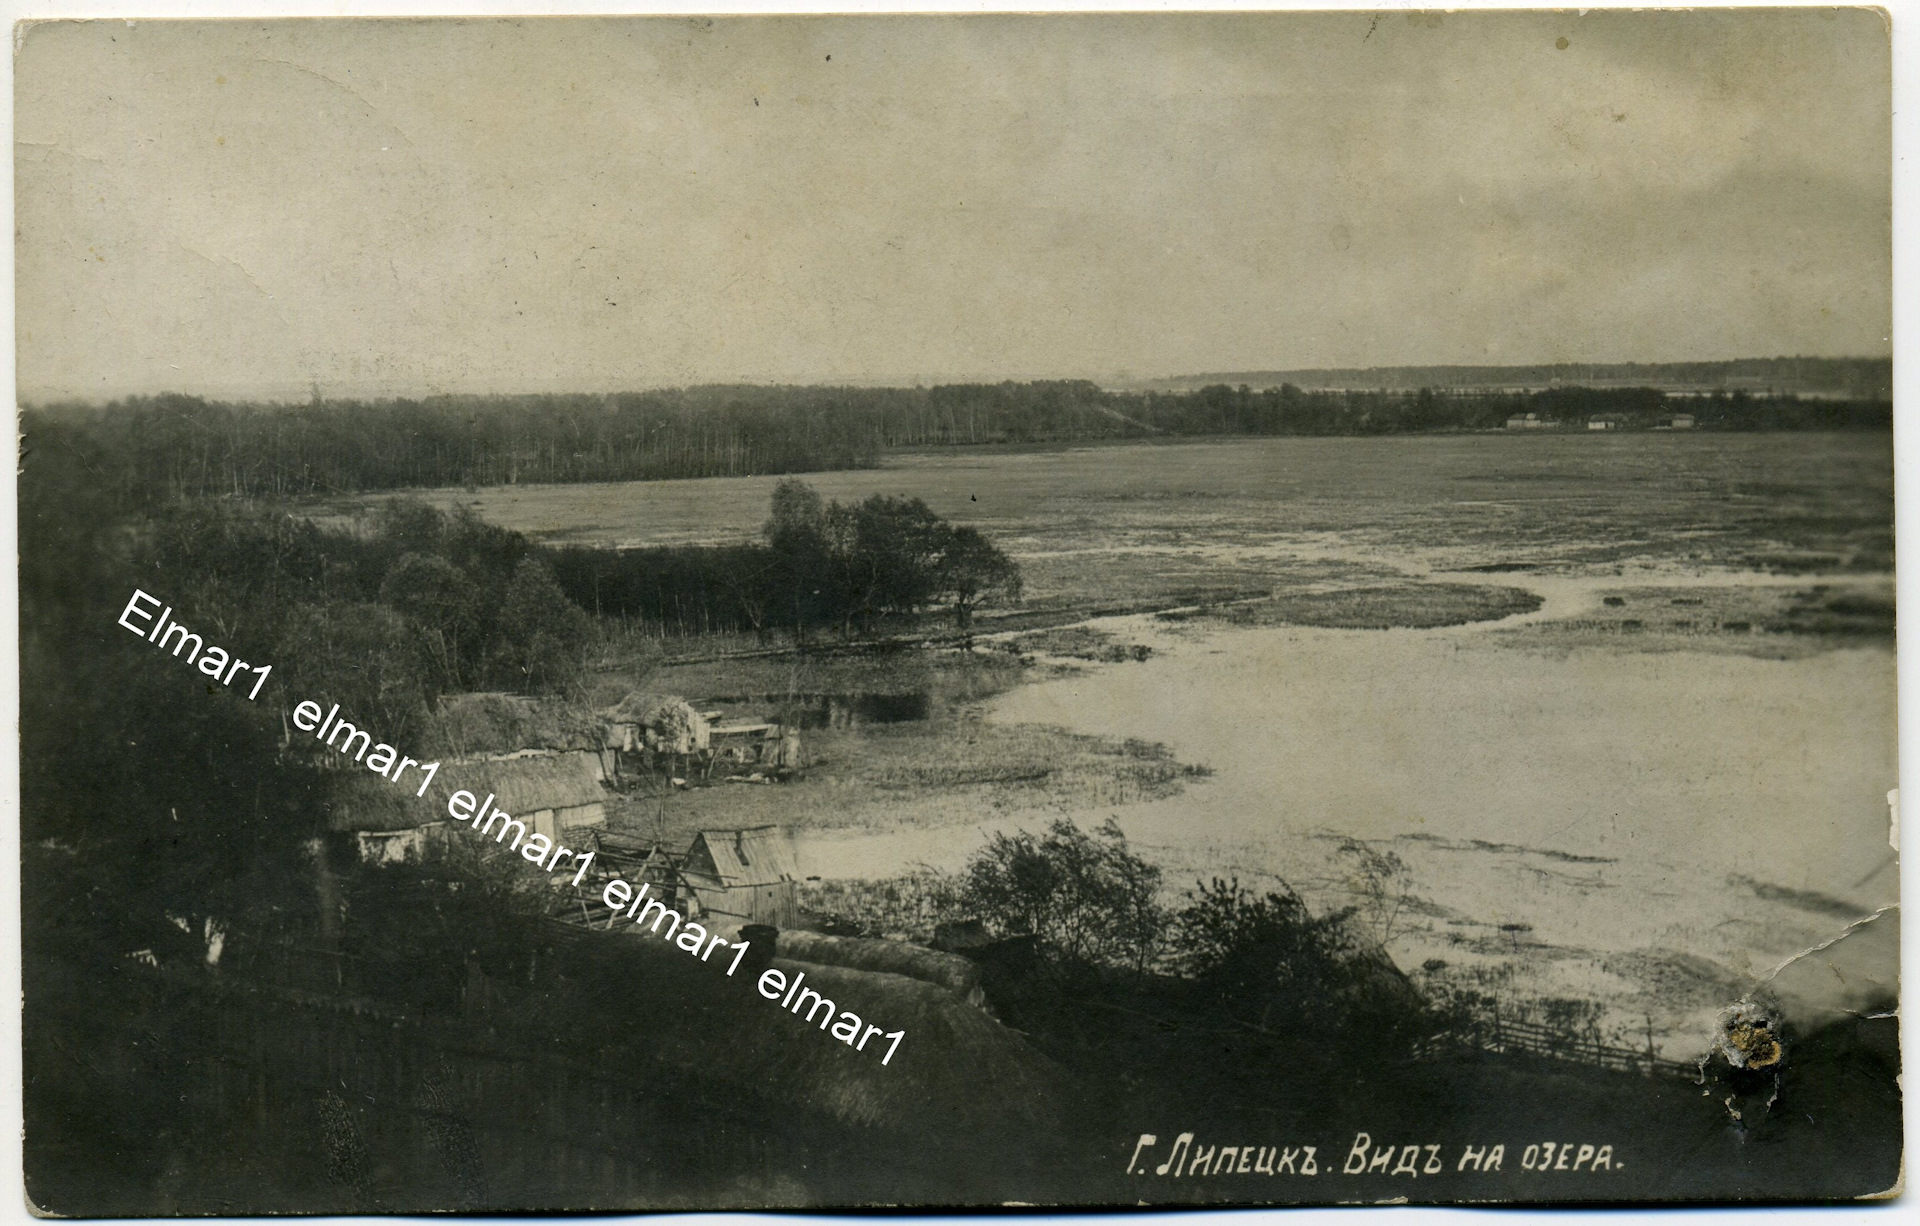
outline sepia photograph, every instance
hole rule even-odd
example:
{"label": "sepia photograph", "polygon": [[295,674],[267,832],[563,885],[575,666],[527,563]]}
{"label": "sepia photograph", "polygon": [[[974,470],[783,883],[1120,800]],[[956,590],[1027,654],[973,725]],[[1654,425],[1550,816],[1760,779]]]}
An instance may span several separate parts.
{"label": "sepia photograph", "polygon": [[45,1217],[1362,1205],[1819,1203],[1888,1199],[1903,1191],[1894,540],[1892,17],[1880,8],[23,20],[13,29],[22,1157],[27,1211]]}

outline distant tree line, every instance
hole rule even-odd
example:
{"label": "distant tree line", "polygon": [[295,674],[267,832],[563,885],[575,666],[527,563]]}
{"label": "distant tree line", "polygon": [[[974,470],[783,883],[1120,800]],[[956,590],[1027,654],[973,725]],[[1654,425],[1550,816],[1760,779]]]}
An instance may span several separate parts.
{"label": "distant tree line", "polygon": [[1500,428],[1510,416],[1534,413],[1545,419],[1575,426],[1594,416],[1613,416],[1628,428],[1656,427],[1678,412],[1693,415],[1696,428],[1716,430],[1891,428],[1891,406],[1888,402],[1753,397],[1741,391],[1694,397],[1671,397],[1657,389],[1568,387],[1512,393],[1422,389],[1410,392],[1356,391],[1303,391],[1290,385],[1258,390],[1217,384],[1189,393],[1143,393],[1130,415],[1171,435],[1376,435]]}
{"label": "distant tree line", "polygon": [[96,447],[102,466],[98,477],[150,501],[199,495],[266,497],[468,485],[587,482],[760,474],[857,468],[874,464],[884,443],[859,408],[869,393],[845,389],[698,389],[606,396],[453,396],[416,400],[319,402],[302,406],[215,402],[179,395],[131,398],[100,408],[57,408],[27,412],[30,430],[84,435]]}
{"label": "distant tree line", "polygon": [[441,486],[587,482],[825,471],[873,466],[888,448],[1211,435],[1364,435],[1495,428],[1516,412],[1572,422],[1603,413],[1619,416],[1630,425],[1653,425],[1663,413],[1692,412],[1698,428],[1733,430],[1891,428],[1887,401],[1756,398],[1741,392],[1673,399],[1651,388],[1556,388],[1534,392],[1434,391],[1304,391],[1290,384],[1264,388],[1215,384],[1189,392],[1111,392],[1084,380],[904,388],[710,387],[603,396],[450,396],[419,400],[319,402],[303,406],[211,402],[185,396],[134,398],[101,408],[66,407],[28,411],[28,432],[84,435],[99,456],[97,479],[149,501],[202,494],[271,497]]}
{"label": "distant tree line", "polygon": [[1022,583],[1018,565],[974,528],[942,520],[919,499],[877,495],[853,504],[826,501],[808,484],[791,477],[776,484],[762,541],[732,545],[620,549],[574,546],[547,551],[558,586],[575,603],[600,615],[627,617],[682,633],[790,631],[797,639],[824,628],[848,636],[872,632],[884,618],[913,614],[940,603],[949,605],[962,632],[970,628],[975,610],[983,604],[1019,598]]}
{"label": "distant tree line", "polygon": [[1157,388],[1189,388],[1215,384],[1267,387],[1291,383],[1310,388],[1368,388],[1411,391],[1423,388],[1492,390],[1572,386],[1599,388],[1646,387],[1705,392],[1717,390],[1789,395],[1841,393],[1846,398],[1887,401],[1892,395],[1892,362],[1890,358],[1777,357],[1654,363],[1562,363],[1523,365],[1446,365],[1244,371],[1192,375],[1153,381]]}

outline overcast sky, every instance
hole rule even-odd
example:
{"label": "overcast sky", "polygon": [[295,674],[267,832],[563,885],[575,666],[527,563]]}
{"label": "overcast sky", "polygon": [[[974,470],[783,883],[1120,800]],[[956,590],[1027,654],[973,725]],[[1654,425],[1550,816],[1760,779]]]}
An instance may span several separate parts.
{"label": "overcast sky", "polygon": [[517,22],[60,23],[33,28],[16,62],[19,378],[25,398],[178,390],[225,395],[410,394],[456,390],[600,390],[682,383],[1149,375],[1332,365],[1644,360],[1890,353],[1890,87],[1887,33],[1869,10],[1666,13],[755,19],[554,19]]}

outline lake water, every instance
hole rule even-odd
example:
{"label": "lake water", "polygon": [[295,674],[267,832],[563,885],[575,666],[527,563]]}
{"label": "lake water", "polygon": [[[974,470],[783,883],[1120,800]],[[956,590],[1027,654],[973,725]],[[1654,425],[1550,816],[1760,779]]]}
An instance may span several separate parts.
{"label": "lake water", "polygon": [[[1407,874],[1367,916],[1403,968],[1444,961],[1443,973],[1512,993],[1598,1000],[1623,1034],[1650,1028],[1672,1055],[1704,1048],[1717,1011],[1780,965],[1897,898],[1886,794],[1895,783],[1893,655],[1870,646],[1781,660],[1720,652],[1534,649],[1481,626],[1428,632],[1168,627],[1144,617],[1094,623],[1156,649],[1149,661],[1097,667],[1009,692],[992,703],[989,719],[1161,742],[1215,773],[1168,800],[1069,815],[1086,827],[1110,817],[1178,884],[1233,874],[1250,886],[1280,876],[1322,907],[1374,902],[1346,840],[1399,856]],[[944,829],[806,837],[803,854],[830,875],[889,875],[917,863],[958,868],[991,830],[1044,824],[1036,816]],[[1833,954],[1852,981],[1841,986],[1796,970],[1779,984],[1804,1022],[1872,995],[1861,974],[1888,982],[1891,925],[1876,925]]]}
{"label": "lake water", "polygon": [[[1595,611],[1606,588],[1888,583],[1892,556],[1891,436],[1867,432],[1282,438],[891,455],[879,470],[807,475],[826,497],[921,496],[940,514],[978,525],[1022,561],[1031,598],[1146,604],[1180,593],[1445,578],[1530,587],[1545,605],[1505,626],[1376,631],[1235,628],[1137,618],[1092,623],[1155,650],[1147,662],[1094,666],[1000,696],[986,718],[1160,743],[1215,772],[1167,801],[1064,814],[1087,826],[1111,817],[1182,886],[1203,875],[1236,874],[1249,886],[1281,876],[1322,907],[1361,905],[1401,967],[1514,994],[1600,1001],[1621,1033],[1650,1029],[1674,1056],[1703,1049],[1718,1009],[1769,977],[1801,1021],[1816,1022],[1868,997],[1892,974],[1894,924],[1874,922],[1820,955],[1774,970],[1897,897],[1886,794],[1895,785],[1894,664],[1890,645],[1817,650],[1803,640],[1781,660],[1719,646],[1557,645],[1519,632]],[[543,539],[626,544],[748,540],[764,518],[773,478],[440,491],[435,497]],[[1042,825],[1057,814],[1035,810],[1015,820],[801,836],[809,873],[886,877],[918,863],[958,868],[993,828]],[[1405,875],[1371,892],[1351,842],[1404,864]]]}

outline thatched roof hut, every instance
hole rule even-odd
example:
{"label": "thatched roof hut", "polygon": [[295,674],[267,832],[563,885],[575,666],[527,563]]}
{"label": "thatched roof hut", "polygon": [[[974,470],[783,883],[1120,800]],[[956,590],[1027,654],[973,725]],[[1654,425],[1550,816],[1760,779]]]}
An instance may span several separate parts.
{"label": "thatched roof hut", "polygon": [[367,771],[347,771],[339,776],[328,804],[330,829],[337,831],[397,831],[448,820],[448,798],[462,789],[477,798],[494,797],[494,807],[525,822],[529,830],[557,839],[560,828],[603,826],[608,793],[602,784],[603,772],[598,753],[577,751],[444,762],[423,798],[413,788],[388,781]]}
{"label": "thatched roof hut", "polygon": [[943,1132],[965,1138],[971,1153],[988,1136],[1058,1136],[1062,1112],[1073,1107],[1064,1071],[1021,1036],[937,986],[908,977],[775,958],[772,966],[835,1002],[835,1009],[904,1036],[888,1065],[880,1062],[883,1040],[874,1037],[864,1052],[761,995],[745,970],[729,978],[722,970],[628,924],[606,931],[546,921],[558,945],[570,951],[569,981],[591,988],[605,1014],[596,1028],[602,1039],[641,1057],[622,1072],[644,1076],[653,1071],[696,1078],[713,1093],[734,1093],[774,1111],[804,1109],[885,1137]]}
{"label": "thatched roof hut", "polygon": [[795,1037],[753,1053],[767,1077],[777,1062],[801,1100],[855,1123],[890,1125],[948,1112],[973,1116],[1010,1115],[1045,1128],[1060,1100],[1060,1069],[1019,1036],[950,992],[917,978],[778,958],[773,965],[792,977],[806,971],[805,985],[873,1023],[907,1033],[895,1058],[884,1069],[871,1052],[859,1053],[796,1016],[773,1018]]}
{"label": "thatched roof hut", "polygon": [[985,1000],[978,966],[966,958],[903,942],[827,935],[799,930],[782,930],[776,941],[779,955],[808,962],[907,976],[945,988],[973,1006],[984,1006]]}
{"label": "thatched roof hut", "polygon": [[[834,1002],[836,1012],[852,1012],[866,1023],[906,1033],[894,1057],[883,1067],[874,1041],[862,1052],[757,994],[750,983],[713,976],[684,985],[695,996],[709,983],[717,997],[703,1007],[675,992],[690,1008],[663,1009],[650,1017],[664,1057],[721,1077],[767,1099],[821,1110],[845,1123],[889,1129],[986,1129],[1009,1126],[1045,1131],[1057,1127],[1059,1109],[1070,1100],[1063,1071],[1022,1037],[945,989],[916,978],[778,958],[771,964],[791,981],[804,971],[804,984]],[[657,953],[662,971],[688,960],[657,941],[635,936],[634,943]]]}

